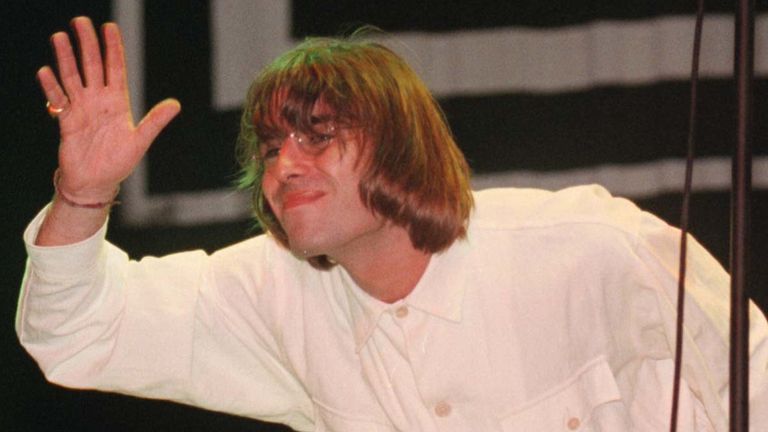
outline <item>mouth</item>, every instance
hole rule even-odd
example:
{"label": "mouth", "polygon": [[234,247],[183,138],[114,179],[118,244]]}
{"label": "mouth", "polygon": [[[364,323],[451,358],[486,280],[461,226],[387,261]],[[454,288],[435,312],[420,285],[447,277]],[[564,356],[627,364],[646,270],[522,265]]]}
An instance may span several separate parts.
{"label": "mouth", "polygon": [[318,200],[326,194],[321,191],[291,191],[283,194],[282,199],[282,207],[284,211],[310,204]]}

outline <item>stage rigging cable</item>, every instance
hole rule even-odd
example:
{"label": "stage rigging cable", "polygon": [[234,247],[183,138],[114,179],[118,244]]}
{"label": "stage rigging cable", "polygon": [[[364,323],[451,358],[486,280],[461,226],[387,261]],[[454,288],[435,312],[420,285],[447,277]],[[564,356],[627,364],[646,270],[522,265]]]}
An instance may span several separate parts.
{"label": "stage rigging cable", "polygon": [[[730,256],[731,294],[731,311],[729,371],[729,431],[734,432],[749,432],[749,423],[748,383],[749,379],[749,323],[748,314],[749,300],[747,283],[750,257],[748,239],[750,227],[752,96],[754,36],[754,0],[738,0],[735,19],[734,70],[737,94],[737,133],[732,170]],[[685,178],[680,221],[681,236],[678,284],[674,382],[670,423],[670,432],[676,432],[677,428],[683,347],[683,333],[687,240],[689,226],[690,200],[695,147],[698,75],[704,5],[702,0],[697,0],[697,7],[691,73],[689,124]]]}

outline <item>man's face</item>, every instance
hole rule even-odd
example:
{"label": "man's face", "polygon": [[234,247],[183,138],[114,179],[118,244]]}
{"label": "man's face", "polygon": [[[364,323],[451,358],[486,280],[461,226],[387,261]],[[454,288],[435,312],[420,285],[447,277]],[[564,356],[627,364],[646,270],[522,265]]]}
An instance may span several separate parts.
{"label": "man's face", "polygon": [[360,198],[358,187],[368,156],[360,154],[364,146],[361,130],[339,128],[333,121],[333,112],[321,102],[317,102],[312,112],[314,132],[305,134],[291,129],[287,123],[279,124],[280,133],[262,143],[259,150],[266,166],[262,182],[263,192],[273,212],[287,234],[291,250],[298,255],[308,257],[320,255],[326,255],[340,262],[356,253],[364,252],[368,243],[381,236],[384,220],[365,207]]}

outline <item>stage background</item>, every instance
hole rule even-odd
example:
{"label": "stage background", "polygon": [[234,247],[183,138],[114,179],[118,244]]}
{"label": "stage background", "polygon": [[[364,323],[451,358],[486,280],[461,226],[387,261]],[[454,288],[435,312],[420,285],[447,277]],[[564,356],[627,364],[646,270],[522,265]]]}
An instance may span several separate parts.
{"label": "stage background", "polygon": [[[24,262],[21,231],[52,194],[50,178],[56,164],[57,128],[44,111],[44,101],[33,78],[37,68],[52,61],[47,37],[77,15],[90,15],[96,23],[118,20],[126,35],[136,113],[170,95],[181,99],[184,112],[158,140],[138,172],[124,186],[123,205],[114,212],[109,238],[136,257],[194,248],[215,249],[254,234],[245,197],[230,188],[237,172],[233,157],[240,102],[251,76],[272,56],[307,35],[337,34],[366,22],[388,31],[390,44],[408,58],[437,95],[476,175],[475,187],[530,186],[557,188],[572,184],[598,182],[676,225],[678,219],[687,119],[690,49],[693,31],[692,2],[671,1],[655,7],[643,1],[489,1],[483,2],[394,0],[389,2],[282,0],[134,1],[12,1],[5,3],[0,15],[4,37],[0,38],[1,128],[6,141],[3,161],[6,190],[3,231],[7,253],[3,262],[5,286],[1,293],[0,360],[0,431],[172,431],[228,431],[279,430],[283,428],[169,403],[87,391],[68,390],[46,383],[35,364],[18,345],[13,329],[13,318]],[[707,2],[712,16],[705,23],[698,152],[702,162],[697,169],[692,232],[728,267],[729,158],[734,141],[734,87],[731,78],[732,23],[728,1]],[[766,106],[768,66],[768,7],[760,2],[757,22],[755,107],[752,295],[764,309],[768,304],[767,235],[764,222],[768,216],[768,170]]]}

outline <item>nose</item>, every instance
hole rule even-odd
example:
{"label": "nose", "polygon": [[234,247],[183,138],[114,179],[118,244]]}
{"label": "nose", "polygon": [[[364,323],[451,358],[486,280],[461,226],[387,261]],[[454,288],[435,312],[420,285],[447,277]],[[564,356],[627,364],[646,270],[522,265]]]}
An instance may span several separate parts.
{"label": "nose", "polygon": [[279,151],[271,167],[268,168],[275,177],[281,181],[287,181],[294,178],[299,177],[306,172],[307,164],[307,155],[300,149],[300,144],[292,134],[284,138]]}

